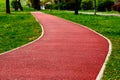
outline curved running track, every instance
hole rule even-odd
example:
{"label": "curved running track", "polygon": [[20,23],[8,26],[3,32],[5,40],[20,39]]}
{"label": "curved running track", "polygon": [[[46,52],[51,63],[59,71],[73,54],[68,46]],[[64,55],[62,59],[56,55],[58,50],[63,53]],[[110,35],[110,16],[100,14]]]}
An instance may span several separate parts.
{"label": "curved running track", "polygon": [[6,54],[0,55],[0,80],[95,80],[104,62],[108,52],[109,45],[107,40],[95,33],[81,26],[62,19],[46,14],[38,12],[32,14],[35,16],[39,23],[43,25],[44,29],[44,36],[36,41],[30,44],[15,50],[11,51]]}

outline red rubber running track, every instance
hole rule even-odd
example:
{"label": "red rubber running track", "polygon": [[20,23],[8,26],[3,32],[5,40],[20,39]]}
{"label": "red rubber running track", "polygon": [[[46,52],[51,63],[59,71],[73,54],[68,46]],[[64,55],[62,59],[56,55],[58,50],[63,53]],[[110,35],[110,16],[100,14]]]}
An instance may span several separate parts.
{"label": "red rubber running track", "polygon": [[32,13],[36,18],[40,24],[42,24],[44,29],[44,33],[43,37],[32,43],[18,49],[8,52],[5,54],[0,55],[0,80],[95,80],[104,62],[107,55],[109,46],[108,41],[101,36],[77,24],[75,24],[66,20],[61,19],[54,16],[38,12],[33,12],[35,13]]}

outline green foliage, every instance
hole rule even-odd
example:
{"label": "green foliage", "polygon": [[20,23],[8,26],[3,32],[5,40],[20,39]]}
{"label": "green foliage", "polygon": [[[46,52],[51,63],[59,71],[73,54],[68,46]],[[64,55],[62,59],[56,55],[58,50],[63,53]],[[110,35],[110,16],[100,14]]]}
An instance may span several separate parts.
{"label": "green foliage", "polygon": [[40,4],[40,0],[30,0],[31,5],[34,9],[39,10],[41,9]]}
{"label": "green foliage", "polygon": [[59,0],[55,2],[54,7],[55,9],[64,10],[66,5],[66,4],[65,0]]}
{"label": "green foliage", "polygon": [[107,37],[112,41],[112,53],[106,66],[106,67],[103,78],[102,80],[119,80],[120,78],[119,74],[120,72],[120,47],[119,42],[120,44],[120,19],[119,17],[109,16],[97,16],[89,15],[85,14],[87,15],[82,14],[78,15],[77,16],[72,13],[68,11],[44,11],[47,13],[51,14],[67,19],[77,23],[82,24],[91,28],[102,34]]}
{"label": "green foliage", "polygon": [[17,4],[17,0],[12,0],[11,4],[13,8],[16,8],[17,7],[18,9],[19,5]]}
{"label": "green foliage", "polygon": [[[66,3],[66,7],[65,5],[66,10],[75,10],[76,2],[75,1],[77,0],[68,0]],[[78,0],[78,5],[79,5],[78,9],[81,9],[81,1],[83,0]]]}
{"label": "green foliage", "polygon": [[114,1],[109,0],[105,0],[107,1],[101,2],[98,6],[98,11],[107,11],[105,10],[110,11],[112,10],[112,8],[113,4],[114,6]]}
{"label": "green foliage", "polygon": [[87,0],[89,1],[83,1],[81,7],[83,10],[89,10],[93,9],[93,1],[91,0]]}
{"label": "green foliage", "polygon": [[75,6],[75,3],[69,2],[65,4],[67,5],[65,6],[66,10],[74,10],[75,9],[74,4]]}
{"label": "green foliage", "polygon": [[47,2],[51,2],[52,4],[52,0],[42,0],[42,2],[41,0],[42,4],[46,4]]}
{"label": "green foliage", "polygon": [[[53,0],[55,1],[51,0],[42,0],[42,4],[45,4],[45,5],[48,10],[52,4],[52,8],[54,9],[63,10],[74,10],[75,8],[75,0]],[[78,0],[79,5],[81,1],[82,0]],[[48,2],[51,2],[51,4],[46,4]],[[80,6],[79,7],[80,9]]]}
{"label": "green foliage", "polygon": [[6,1],[2,0],[0,2],[0,8],[4,8],[5,4],[5,2]]}

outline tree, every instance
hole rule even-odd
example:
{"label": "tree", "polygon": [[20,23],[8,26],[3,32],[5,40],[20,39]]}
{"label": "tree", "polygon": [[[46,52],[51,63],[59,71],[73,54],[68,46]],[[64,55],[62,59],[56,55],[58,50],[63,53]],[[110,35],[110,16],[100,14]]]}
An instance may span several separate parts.
{"label": "tree", "polygon": [[45,0],[44,5],[44,6],[46,9],[50,9],[50,11],[54,8],[53,5],[55,5],[55,1],[51,0]]}
{"label": "tree", "polygon": [[96,0],[94,0],[94,15],[96,15]]}
{"label": "tree", "polygon": [[88,0],[86,1],[82,1],[81,9],[85,10],[89,10],[93,9],[93,0]]}
{"label": "tree", "polygon": [[12,0],[12,4],[11,2],[12,7],[16,10],[14,11],[18,11],[19,8],[22,12],[23,10],[20,0]]}
{"label": "tree", "polygon": [[10,14],[10,7],[9,0],[6,0],[6,13],[9,14]]}
{"label": "tree", "polygon": [[78,0],[75,0],[75,14],[78,15],[78,12],[79,8],[78,10],[79,3],[78,5]]}
{"label": "tree", "polygon": [[22,8],[20,0],[18,0],[18,4],[21,11],[23,11],[23,8]]}
{"label": "tree", "polygon": [[31,3],[33,8],[38,10],[42,9],[40,7],[40,0],[30,0]]}
{"label": "tree", "polygon": [[81,4],[81,1],[83,0],[75,0],[75,14],[78,15],[78,11]]}

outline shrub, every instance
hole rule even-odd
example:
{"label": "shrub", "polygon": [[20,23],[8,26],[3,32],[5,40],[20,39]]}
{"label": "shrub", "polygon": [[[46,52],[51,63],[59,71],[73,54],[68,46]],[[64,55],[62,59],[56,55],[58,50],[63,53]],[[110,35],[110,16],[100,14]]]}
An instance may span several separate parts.
{"label": "shrub", "polygon": [[55,4],[53,4],[53,9],[55,9],[64,10],[65,8],[65,3],[60,2],[62,3],[57,4],[59,3]]}
{"label": "shrub", "polygon": [[[66,0],[68,1],[64,4],[66,5],[64,6],[66,10],[75,10],[75,6],[76,6],[75,0]],[[80,5],[81,0],[78,0],[78,5],[79,5],[78,9],[81,9],[81,5],[80,7],[81,3]]]}
{"label": "shrub", "polygon": [[12,0],[11,4],[13,8],[18,8],[20,6],[17,4],[17,0]]}
{"label": "shrub", "polygon": [[98,11],[106,11],[105,6],[105,4],[104,3],[100,3],[98,6]]}
{"label": "shrub", "polygon": [[114,1],[108,0],[106,1],[105,1],[99,4],[98,7],[98,11],[107,11],[105,10],[110,11],[112,10],[112,8],[113,4],[114,6]]}
{"label": "shrub", "polygon": [[116,4],[112,6],[112,9],[116,11],[120,12],[120,4]]}
{"label": "shrub", "polygon": [[67,3],[65,7],[66,10],[74,10],[76,8],[72,7],[76,4],[72,3]]}
{"label": "shrub", "polygon": [[51,9],[51,4],[46,4],[45,7],[45,9]]}
{"label": "shrub", "polygon": [[89,10],[93,9],[93,1],[89,0],[90,1],[86,1],[82,2],[82,5],[81,6],[83,10]]}
{"label": "shrub", "polygon": [[18,11],[19,7],[22,12],[23,10],[23,9],[21,5],[20,1],[16,0],[12,0],[12,4],[11,2],[12,7],[16,10],[14,11]]}

